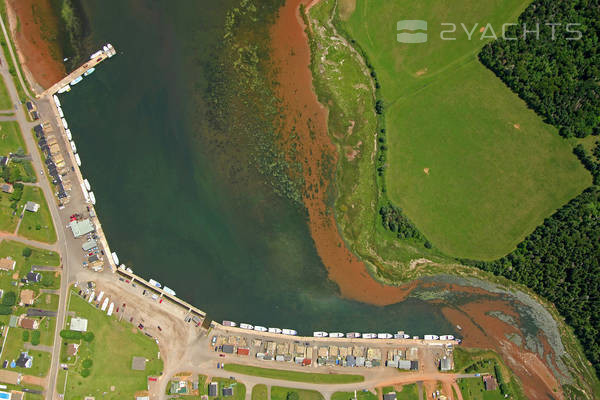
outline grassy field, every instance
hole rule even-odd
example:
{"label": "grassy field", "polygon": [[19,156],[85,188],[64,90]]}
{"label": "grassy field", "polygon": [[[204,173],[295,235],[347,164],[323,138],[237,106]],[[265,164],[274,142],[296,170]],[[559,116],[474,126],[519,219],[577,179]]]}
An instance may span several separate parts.
{"label": "grassy field", "polygon": [[[386,180],[388,197],[403,209],[405,213],[437,248],[448,255],[486,260],[496,258],[507,253],[551,213],[591,183],[591,178],[571,153],[571,144],[559,138],[555,129],[547,125],[475,58],[485,40],[480,40],[479,28],[489,22],[498,30],[504,22],[514,21],[528,2],[523,0],[495,1],[481,3],[465,0],[460,7],[450,3],[397,1],[393,2],[370,2],[358,0],[353,14],[342,25],[369,56],[381,84],[381,94],[386,106],[385,114],[388,146]],[[418,44],[401,44],[396,41],[396,22],[403,19],[423,19],[428,21],[429,42]],[[470,41],[458,24],[455,41],[444,41],[440,38],[441,22],[465,23],[470,29],[477,22],[476,32]]]}
{"label": "grassy field", "polygon": [[[354,400],[354,392],[337,392],[332,395],[331,400]],[[369,391],[357,391],[357,400],[378,400],[379,398],[377,395]]]}
{"label": "grassy field", "polygon": [[20,149],[25,150],[25,144],[18,125],[17,121],[0,121],[0,155],[7,156],[9,152],[15,153]]}
{"label": "grassy field", "polygon": [[395,392],[398,400],[419,400],[417,384],[412,384],[408,385],[404,385],[401,390],[396,390],[392,387],[387,387],[383,388],[382,393],[385,394],[392,392]]}
{"label": "grassy field", "polygon": [[13,106],[12,102],[4,81],[3,77],[0,77],[0,110],[12,110]]}
{"label": "grassy field", "polygon": [[237,364],[226,364],[224,369],[227,371],[273,379],[279,379],[291,381],[327,384],[360,382],[364,381],[364,377],[362,375],[340,374],[329,374],[302,372],[256,367]]}
{"label": "grassy field", "polygon": [[223,388],[229,387],[233,387],[233,396],[230,398],[233,400],[245,400],[246,390],[245,385],[234,380],[222,378],[212,378],[212,382],[218,382],[218,393],[221,394]]}
{"label": "grassy field", "polygon": [[268,395],[267,386],[263,384],[259,384],[254,386],[252,392],[252,400],[269,400]]}
{"label": "grassy field", "polygon": [[286,400],[288,393],[295,392],[299,395],[299,400],[322,400],[323,396],[317,391],[310,390],[296,389],[282,387],[272,386],[271,389],[271,400]]}
{"label": "grassy field", "polygon": [[40,188],[31,186],[25,186],[22,201],[23,205],[28,201],[34,201],[40,205],[39,211],[35,212],[24,211],[23,219],[19,229],[18,234],[27,238],[47,243],[55,243],[57,237],[50,212],[44,196]]}
{"label": "grassy field", "polygon": [[20,367],[10,368],[10,370],[33,376],[41,377],[46,376],[49,370],[51,359],[51,354],[45,351],[29,350],[24,347],[23,332],[27,331],[31,337],[31,331],[20,328],[9,328],[9,331],[1,356],[2,361],[7,360],[10,362],[17,359],[21,352],[28,352],[29,356],[33,356],[32,368],[22,368]]}
{"label": "grassy field", "polygon": [[[133,398],[135,391],[147,389],[147,376],[160,374],[163,366],[162,360],[157,359],[158,347],[154,341],[141,333],[131,325],[125,322],[118,322],[115,317],[109,317],[89,304],[75,293],[71,292],[69,311],[73,312],[78,316],[88,319],[88,330],[94,333],[95,337],[93,341],[89,343],[82,341],[77,360],[69,369],[65,399],[80,399],[86,396],[100,396],[104,399],[118,399]],[[135,371],[130,368],[133,356],[142,356],[149,360],[146,365],[146,371]],[[84,369],[83,364],[84,359],[90,359],[93,363],[90,369],[91,374],[87,377],[80,375]],[[114,392],[110,389],[114,385]]]}
{"label": "grassy field", "polygon": [[486,391],[483,383],[482,379],[459,379],[458,384],[461,391],[462,396],[464,400],[497,400],[504,399],[504,397],[498,389],[493,391]]}

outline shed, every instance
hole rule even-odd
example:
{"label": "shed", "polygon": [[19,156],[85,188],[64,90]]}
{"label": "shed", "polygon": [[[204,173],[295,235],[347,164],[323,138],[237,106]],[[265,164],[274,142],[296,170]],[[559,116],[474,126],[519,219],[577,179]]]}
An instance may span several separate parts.
{"label": "shed", "polygon": [[232,345],[226,344],[222,346],[222,351],[225,353],[232,354],[234,351],[234,346]]}
{"label": "shed", "polygon": [[82,249],[85,251],[89,251],[98,246],[96,240],[92,239],[87,241],[82,245]]}
{"label": "shed", "polygon": [[143,371],[146,369],[146,359],[143,357],[133,357],[132,362],[132,367],[130,367],[134,370],[138,370]]}
{"label": "shed", "polygon": [[70,329],[73,330],[81,332],[86,332],[87,330],[88,320],[83,318],[75,317],[73,317],[70,322]]}
{"label": "shed", "polygon": [[3,183],[2,182],[1,187],[2,192],[9,193],[9,194],[14,192],[14,189],[12,184],[8,183]]}
{"label": "shed", "polygon": [[247,348],[238,348],[237,350],[237,354],[240,355],[245,355],[245,356],[249,355],[249,349]]}
{"label": "shed", "polygon": [[226,387],[222,389],[222,394],[224,397],[228,397],[233,396],[233,387]]}
{"label": "shed", "polygon": [[211,382],[209,385],[208,390],[208,394],[210,397],[214,397],[218,396],[218,384],[215,382]]}
{"label": "shed", "polygon": [[396,397],[396,392],[390,392],[383,395],[383,400],[396,400],[397,396]]}
{"label": "shed", "polygon": [[443,371],[448,371],[452,370],[452,364],[450,358],[446,357],[443,357],[440,361],[440,370]]}
{"label": "shed", "polygon": [[1,258],[0,261],[0,270],[9,271],[11,271],[15,269],[16,261],[14,260],[10,257],[5,257],[7,258]]}
{"label": "shed", "polygon": [[80,221],[71,221],[69,224],[75,238],[83,236],[94,231],[95,229],[93,225],[89,219],[85,219]]}
{"label": "shed", "polygon": [[419,362],[417,361],[411,361],[411,365],[410,369],[416,371],[419,369]]}
{"label": "shed", "polygon": [[410,370],[412,366],[412,362],[408,360],[397,360],[397,368],[405,370]]}
{"label": "shed", "polygon": [[25,210],[31,212],[36,212],[39,210],[40,206],[39,204],[32,201],[27,201],[26,205],[25,206]]}

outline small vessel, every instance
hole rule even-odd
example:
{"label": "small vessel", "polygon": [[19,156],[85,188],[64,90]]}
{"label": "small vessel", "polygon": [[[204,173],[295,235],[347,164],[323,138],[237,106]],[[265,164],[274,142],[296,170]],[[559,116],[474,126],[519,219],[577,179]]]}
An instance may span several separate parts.
{"label": "small vessel", "polygon": [[363,336],[362,337],[366,339],[373,339],[377,338],[377,334],[373,333],[365,333],[361,335]]}
{"label": "small vessel", "polygon": [[223,326],[234,327],[238,326],[237,325],[235,322],[231,321],[224,320],[222,323]]}
{"label": "small vessel", "polygon": [[90,191],[91,189],[91,187],[88,180],[86,179],[84,179],[84,184],[87,190]]}
{"label": "small vessel", "polygon": [[360,338],[361,336],[361,334],[357,332],[352,332],[350,333],[346,333],[346,338]]}
{"label": "small vessel", "polygon": [[102,304],[101,309],[101,311],[105,311],[107,307],[109,302],[109,298],[107,296]]}
{"label": "small vessel", "polygon": [[270,327],[269,329],[268,327],[268,332],[270,333],[281,334],[282,332],[283,331],[279,328],[274,328]]}
{"label": "small vessel", "polygon": [[162,286],[161,284],[153,279],[148,280],[149,284],[158,288],[161,288]]}
{"label": "small vessel", "polygon": [[254,328],[254,326],[250,324],[244,323],[240,323],[240,328],[249,330],[253,330]]}
{"label": "small vessel", "polygon": [[109,43],[105,46],[109,49],[108,50],[107,54],[109,58],[115,55],[116,54],[116,50],[113,48],[112,44]]}
{"label": "small vessel", "polygon": [[57,95],[53,95],[53,98],[55,103],[57,107],[61,107],[61,104],[59,99]]}
{"label": "small vessel", "polygon": [[127,272],[132,273],[133,273],[133,270],[129,267],[127,267],[126,270]]}
{"label": "small vessel", "polygon": [[454,340],[454,336],[452,335],[442,335],[438,338],[441,340]]}
{"label": "small vessel", "polygon": [[60,118],[64,118],[64,112],[63,112],[61,107],[59,107],[61,106],[57,107],[59,115]]}
{"label": "small vessel", "polygon": [[456,325],[456,326],[458,330],[462,330],[462,327],[460,325]]}
{"label": "small vessel", "polygon": [[88,76],[92,74],[95,70],[95,68],[93,67],[89,69],[82,75],[87,76]]}
{"label": "small vessel", "polygon": [[267,332],[267,328],[262,326],[255,326],[254,329],[255,331],[262,332]]}
{"label": "small vessel", "polygon": [[81,160],[79,155],[77,154],[75,154],[75,159],[78,166],[81,166]]}
{"label": "small vessel", "polygon": [[75,85],[83,80],[83,77],[81,76],[79,76],[72,81],[70,83],[71,86]]}
{"label": "small vessel", "polygon": [[378,333],[377,336],[378,339],[390,339],[394,336],[388,333]]}
{"label": "small vessel", "polygon": [[70,145],[73,152],[73,153],[77,153],[77,149],[75,144],[74,141],[70,141]]}
{"label": "small vessel", "polygon": [[66,129],[66,132],[65,130],[68,140],[71,141],[72,139],[72,135],[70,129]]}
{"label": "small vessel", "polygon": [[173,290],[165,286],[163,287],[163,291],[170,295],[175,296],[176,296],[176,292]]}
{"label": "small vessel", "polygon": [[102,290],[98,296],[97,301],[101,301],[104,295],[104,293]]}
{"label": "small vessel", "polygon": [[439,336],[435,335],[425,335],[424,338],[426,340],[438,340],[439,338]]}
{"label": "small vessel", "polygon": [[402,339],[403,337],[403,335],[398,333],[396,334],[394,334],[394,339]]}
{"label": "small vessel", "polygon": [[282,334],[287,335],[296,336],[298,332],[292,329],[282,329]]}
{"label": "small vessel", "polygon": [[107,312],[107,315],[110,316],[112,315],[114,307],[114,303],[111,302]]}
{"label": "small vessel", "polygon": [[95,294],[95,293],[93,290],[92,293],[91,293],[89,298],[88,299],[88,303],[90,303],[94,300]]}
{"label": "small vessel", "polygon": [[119,265],[119,259],[116,252],[112,252],[112,255],[111,253],[114,263],[117,265]]}
{"label": "small vessel", "polygon": [[329,333],[321,331],[316,331],[318,332],[313,332],[313,336],[316,337],[327,337]]}
{"label": "small vessel", "polygon": [[81,187],[81,189],[83,194],[86,201],[87,202],[89,203],[90,201],[89,193],[85,187],[85,186],[82,182]]}
{"label": "small vessel", "polygon": [[65,130],[68,129],[68,124],[65,118],[63,116],[61,119],[63,126]]}
{"label": "small vessel", "polygon": [[103,50],[105,53],[108,52],[109,49],[108,49],[107,45],[104,45],[103,48]]}
{"label": "small vessel", "polygon": [[62,93],[69,92],[71,89],[72,88],[68,85],[67,85],[63,87],[58,90],[57,93]]}
{"label": "small vessel", "polygon": [[98,50],[97,52],[93,53],[90,57],[90,59],[93,59],[101,55],[102,54],[102,50]]}
{"label": "small vessel", "polygon": [[344,336],[344,334],[339,332],[331,332],[333,333],[329,333],[329,337],[334,338],[343,338]]}
{"label": "small vessel", "polygon": [[408,339],[411,337],[407,334],[403,334],[402,337],[404,339]]}
{"label": "small vessel", "polygon": [[418,340],[421,338],[418,336],[413,336],[412,339],[414,340]]}
{"label": "small vessel", "polygon": [[95,205],[96,203],[95,195],[94,195],[93,191],[90,191],[89,194],[89,196],[91,204]]}

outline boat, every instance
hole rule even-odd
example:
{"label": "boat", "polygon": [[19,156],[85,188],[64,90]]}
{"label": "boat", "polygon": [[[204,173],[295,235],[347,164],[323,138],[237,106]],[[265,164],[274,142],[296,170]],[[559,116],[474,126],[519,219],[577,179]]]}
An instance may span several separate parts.
{"label": "boat", "polygon": [[279,328],[274,328],[270,327],[269,329],[268,327],[268,332],[270,333],[281,334],[282,332],[283,331]]}
{"label": "boat", "polygon": [[170,295],[175,296],[176,296],[176,295],[175,291],[165,286],[163,287],[163,291]]}
{"label": "boat", "polygon": [[267,328],[262,326],[255,326],[254,329],[255,331],[262,332],[267,332]]}
{"label": "boat", "polygon": [[58,90],[57,93],[61,94],[62,93],[69,92],[71,89],[72,88],[68,85],[67,85],[63,87]]}
{"label": "boat", "polygon": [[153,279],[148,280],[149,284],[158,288],[161,288],[162,287],[161,283],[158,282]]}
{"label": "boat", "polygon": [[55,103],[57,107],[61,107],[61,104],[59,99],[57,95],[53,95],[53,98]]}
{"label": "boat", "polygon": [[402,337],[403,335],[403,339],[408,339],[411,337],[407,334],[403,334]]}
{"label": "boat", "polygon": [[421,338],[418,336],[413,336],[412,339],[414,340],[418,340]]}
{"label": "boat", "polygon": [[396,334],[394,334],[394,339],[402,339],[403,337],[403,335],[398,333]]}
{"label": "boat", "polygon": [[89,194],[87,190],[84,185],[82,182],[81,186],[82,192],[87,203],[88,202],[89,204],[90,200]]}
{"label": "boat", "polygon": [[101,309],[101,311],[105,311],[107,307],[109,302],[109,298],[107,296],[102,304]]}
{"label": "boat", "polygon": [[111,255],[113,260],[116,265],[119,265],[119,259],[116,252],[112,252],[112,254]]}
{"label": "boat", "polygon": [[68,140],[71,141],[72,139],[72,135],[70,129],[66,129],[66,132],[65,130]]}
{"label": "boat", "polygon": [[102,54],[102,50],[98,50],[97,52],[93,53],[90,57],[90,59],[93,59],[101,55]]}
{"label": "boat", "polygon": [[77,154],[75,154],[75,159],[78,166],[81,166],[81,160],[79,155]]}
{"label": "boat", "polygon": [[97,301],[101,301],[104,295],[104,293],[102,290],[98,296]]}
{"label": "boat", "polygon": [[89,183],[88,179],[84,179],[84,181],[83,181],[85,186],[88,191],[92,190],[91,189],[91,187]]}
{"label": "boat", "polygon": [[75,144],[74,141],[70,141],[70,145],[73,152],[73,153],[77,153],[77,149]]}
{"label": "boat", "polygon": [[114,303],[111,302],[107,312],[107,315],[110,316],[112,315],[114,307]]}
{"label": "boat", "polygon": [[70,83],[71,86],[75,85],[83,80],[83,77],[81,76],[79,76],[72,81]]}
{"label": "boat", "polygon": [[244,323],[240,323],[240,328],[248,330],[253,330],[254,328],[254,326],[250,324]]}
{"label": "boat", "polygon": [[339,332],[331,332],[333,333],[329,333],[329,337],[332,338],[343,338],[344,336],[344,334]]}
{"label": "boat", "polygon": [[61,107],[56,108],[58,109],[59,116],[60,118],[64,118],[64,112],[63,112]]}
{"label": "boat", "polygon": [[313,332],[313,336],[316,337],[327,337],[329,333],[321,331],[316,331],[318,332]]}
{"label": "boat", "polygon": [[91,204],[95,205],[96,203],[95,195],[94,195],[93,191],[90,191],[89,194],[89,196]]}
{"label": "boat", "polygon": [[373,333],[365,333],[361,335],[363,336],[362,337],[366,339],[373,339],[377,338],[377,334]]}
{"label": "boat", "polygon": [[441,335],[439,339],[442,340],[453,340],[455,339],[453,335]]}
{"label": "boat", "polygon": [[116,50],[113,48],[112,44],[109,43],[105,46],[109,49],[108,50],[107,54],[109,58],[115,55],[116,54]]}
{"label": "boat", "polygon": [[93,67],[89,69],[82,75],[84,76],[88,76],[92,74],[95,70],[95,68]]}
{"label": "boat", "polygon": [[360,338],[361,336],[361,334],[357,332],[352,332],[350,333],[346,333],[346,338]]}
{"label": "boat", "polygon": [[287,335],[296,336],[298,332],[292,329],[282,329],[282,334]]}
{"label": "boat", "polygon": [[438,340],[439,338],[439,336],[435,335],[425,335],[424,338],[426,340]]}
{"label": "boat", "polygon": [[88,303],[90,303],[94,300],[95,294],[95,293],[93,290],[92,293],[91,293],[89,298],[88,299]]}
{"label": "boat", "polygon": [[394,336],[388,333],[378,333],[377,336],[378,339],[390,339]]}
{"label": "boat", "polygon": [[237,325],[235,322],[224,320],[222,323],[223,326],[234,327],[238,326]]}
{"label": "boat", "polygon": [[68,129],[68,124],[65,118],[63,116],[61,119],[63,126],[65,130]]}
{"label": "boat", "polygon": [[103,48],[103,50],[105,53],[108,52],[109,49],[108,49],[107,45],[104,45]]}
{"label": "boat", "polygon": [[133,271],[129,266],[128,268],[127,266],[126,271],[132,274],[133,272]]}
{"label": "boat", "polygon": [[462,330],[462,327],[460,325],[456,325],[456,326],[458,330]]}

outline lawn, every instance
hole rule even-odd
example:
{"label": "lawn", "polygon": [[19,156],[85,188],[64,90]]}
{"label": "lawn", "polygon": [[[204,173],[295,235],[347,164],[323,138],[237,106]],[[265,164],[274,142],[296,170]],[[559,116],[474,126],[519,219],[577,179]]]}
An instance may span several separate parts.
{"label": "lawn", "polygon": [[408,385],[404,385],[400,391],[393,389],[395,388],[389,387],[383,388],[383,392],[384,394],[392,392],[395,392],[398,400],[419,400],[417,384],[412,384]]}
{"label": "lawn", "polygon": [[288,388],[273,386],[271,389],[271,400],[286,400],[288,393],[295,392],[299,395],[299,400],[322,400],[323,396],[317,391],[310,390],[296,389]]}
{"label": "lawn", "polygon": [[364,381],[364,377],[361,375],[343,374],[329,374],[302,372],[265,368],[235,364],[226,364],[224,369],[228,371],[249,375],[267,378],[301,382],[306,382],[324,384],[347,383],[360,382]]}
{"label": "lawn", "polygon": [[[478,2],[465,0],[460,4],[433,1],[411,2],[407,0],[380,2],[357,0],[356,9],[343,26],[369,56],[381,84],[381,95],[385,104],[387,147],[386,182],[388,198],[398,205],[435,247],[450,256],[489,260],[505,255],[551,213],[591,184],[591,177],[572,153],[571,143],[559,137],[554,128],[546,124],[498,79],[477,60],[477,53],[486,41],[481,39],[480,27],[490,23],[498,32],[503,23],[513,22],[529,2],[520,0]],[[428,43],[404,44],[396,42],[396,22],[403,19],[422,19],[428,22]],[[456,41],[440,40],[441,23],[457,23]],[[460,25],[461,21],[470,29],[477,22],[476,32],[470,41]]]}
{"label": "lawn", "polygon": [[483,382],[481,378],[470,378],[468,379],[459,379],[458,384],[462,394],[463,400],[497,400],[504,399],[504,397],[498,389],[493,391],[486,391]]}
{"label": "lawn", "polygon": [[[332,395],[331,400],[354,400],[354,392],[337,392]],[[357,400],[378,400],[379,398],[377,395],[369,391],[357,391]]]}
{"label": "lawn", "polygon": [[23,220],[19,228],[18,234],[27,238],[47,243],[52,243],[56,242],[56,233],[48,206],[40,188],[31,186],[25,186],[22,201],[23,205],[28,201],[34,201],[40,205],[39,211],[35,212],[24,211]]}
{"label": "lawn", "polygon": [[[32,265],[49,266],[60,266],[60,258],[57,252],[27,246],[17,242],[6,240],[0,241],[0,258],[11,256],[16,262],[15,271],[8,272],[0,271],[0,289],[6,290],[10,288],[15,280],[12,279],[13,272],[17,272],[21,278],[30,271]],[[28,257],[23,256],[23,250],[27,248],[31,249],[31,255]]]}
{"label": "lawn", "polygon": [[10,153],[16,153],[19,149],[24,150],[26,149],[23,137],[22,137],[18,123],[15,121],[0,121],[0,155],[6,156]]}
{"label": "lawn", "polygon": [[[104,399],[121,399],[132,398],[136,391],[147,389],[147,376],[160,374],[163,366],[162,360],[157,359],[158,351],[158,345],[151,339],[141,333],[131,325],[125,322],[118,322],[115,316],[110,317],[89,304],[74,292],[71,293],[69,310],[73,312],[78,316],[88,319],[88,330],[94,334],[95,338],[90,342],[81,341],[77,361],[69,369],[65,399],[80,399],[86,396],[100,396]],[[130,368],[134,356],[144,357],[148,360],[145,371],[135,371]],[[83,362],[86,358],[92,360],[92,365],[89,369],[91,373],[87,378],[80,375],[84,369]],[[113,392],[111,386],[115,387]]]}
{"label": "lawn", "polygon": [[263,384],[259,384],[254,386],[252,392],[252,400],[269,400],[268,395],[267,386]]}
{"label": "lawn", "polygon": [[[13,233],[17,226],[19,219],[19,215],[11,206],[11,202],[10,198],[11,194],[0,192],[0,231],[8,232]],[[16,208],[19,209],[19,203]]]}
{"label": "lawn", "polygon": [[28,352],[29,356],[33,356],[32,368],[23,368],[19,367],[13,368],[9,368],[10,370],[33,376],[42,377],[46,376],[49,370],[51,359],[51,354],[44,351],[32,350],[24,349],[23,332],[27,331],[31,339],[31,332],[33,331],[20,328],[9,328],[9,331],[4,348],[2,350],[1,361],[8,360],[9,363],[14,360],[16,361],[21,352]]}
{"label": "lawn", "polygon": [[233,396],[230,398],[233,400],[245,400],[246,390],[245,385],[241,383],[234,380],[223,378],[212,378],[212,382],[218,382],[218,393],[221,394],[223,388],[229,387],[233,387]]}
{"label": "lawn", "polygon": [[0,76],[0,110],[12,110],[13,106],[12,101],[8,92],[6,85],[2,76]]}

